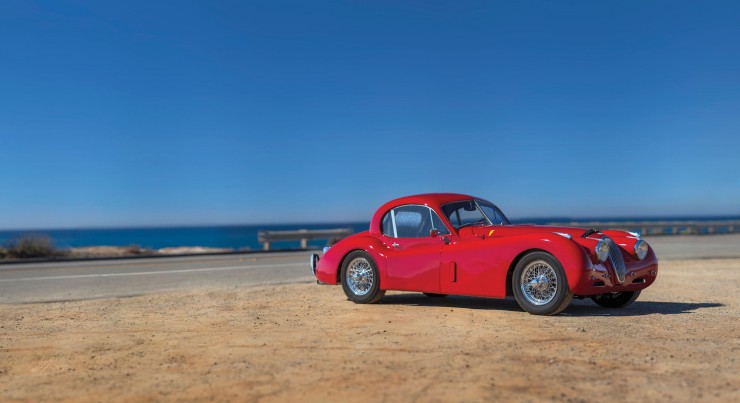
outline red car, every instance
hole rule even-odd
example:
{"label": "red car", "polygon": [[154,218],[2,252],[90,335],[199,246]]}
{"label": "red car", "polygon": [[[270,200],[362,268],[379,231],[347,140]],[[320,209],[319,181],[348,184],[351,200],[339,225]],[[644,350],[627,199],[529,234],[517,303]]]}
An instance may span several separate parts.
{"label": "red car", "polygon": [[431,297],[441,297],[450,294],[502,298],[513,295],[520,307],[531,314],[552,315],[562,312],[574,297],[580,298],[589,297],[599,305],[609,308],[625,307],[636,300],[642,290],[655,282],[658,268],[657,258],[653,250],[638,234],[612,230],[597,231],[592,229],[529,225],[511,225],[506,217],[493,203],[469,195],[440,193],[409,196],[391,201],[379,208],[372,218],[369,230],[343,239],[330,248],[325,248],[323,256],[311,255],[311,268],[318,282],[325,284],[341,284],[348,298],[355,303],[375,303],[380,301],[388,289],[422,292]]}

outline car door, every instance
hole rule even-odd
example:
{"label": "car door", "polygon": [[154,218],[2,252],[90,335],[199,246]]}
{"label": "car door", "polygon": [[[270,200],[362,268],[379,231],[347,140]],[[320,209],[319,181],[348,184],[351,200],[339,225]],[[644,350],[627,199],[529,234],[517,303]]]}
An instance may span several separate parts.
{"label": "car door", "polygon": [[[499,243],[496,238],[492,238],[488,236],[464,236],[452,237],[452,242],[444,246],[441,253],[440,266],[440,293],[480,296],[494,296],[501,297],[505,296],[505,283],[501,281],[500,270],[504,270],[504,280],[507,266],[500,251]],[[478,222],[485,218],[476,205],[467,202],[451,203],[442,207],[443,212],[447,217],[453,227],[457,229],[460,235],[460,227]],[[496,230],[491,228],[491,235]],[[469,226],[466,231],[470,230]]]}
{"label": "car door", "polygon": [[441,222],[433,211],[426,206],[414,205],[405,205],[390,210],[383,219],[383,234],[382,238],[388,247],[386,278],[387,284],[385,288],[390,289],[438,293],[440,289],[440,277],[439,273],[440,255],[444,242],[442,237],[436,234],[432,236],[431,230],[438,226],[437,222]]}
{"label": "car door", "polygon": [[496,241],[491,239],[486,240],[480,239],[463,239],[444,246],[440,261],[440,293],[477,296],[495,296],[494,291],[500,288],[495,268],[500,267],[500,258],[496,252]]}

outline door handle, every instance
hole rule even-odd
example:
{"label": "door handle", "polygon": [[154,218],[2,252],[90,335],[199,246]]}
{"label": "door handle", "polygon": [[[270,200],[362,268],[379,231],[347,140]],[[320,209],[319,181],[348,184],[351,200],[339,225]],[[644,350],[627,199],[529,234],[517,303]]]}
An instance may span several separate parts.
{"label": "door handle", "polygon": [[395,242],[391,245],[395,248],[400,248],[401,245]]}

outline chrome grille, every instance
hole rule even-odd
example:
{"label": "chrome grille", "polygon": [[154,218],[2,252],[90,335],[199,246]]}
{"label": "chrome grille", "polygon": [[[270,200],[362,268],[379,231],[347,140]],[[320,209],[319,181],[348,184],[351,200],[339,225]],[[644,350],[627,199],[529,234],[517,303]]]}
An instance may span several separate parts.
{"label": "chrome grille", "polygon": [[625,280],[626,270],[624,260],[621,251],[620,247],[611,238],[605,237],[604,239],[609,247],[609,259],[615,271],[618,280],[621,285]]}

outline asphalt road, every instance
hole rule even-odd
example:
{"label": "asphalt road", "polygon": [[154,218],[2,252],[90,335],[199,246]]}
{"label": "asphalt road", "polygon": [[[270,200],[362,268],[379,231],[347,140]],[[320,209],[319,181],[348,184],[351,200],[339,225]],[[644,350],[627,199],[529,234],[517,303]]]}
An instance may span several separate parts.
{"label": "asphalt road", "polygon": [[664,259],[685,259],[708,258],[740,258],[740,234],[725,234],[721,235],[695,235],[645,237],[648,242],[655,250],[659,260]]}
{"label": "asphalt road", "polygon": [[30,263],[0,266],[0,303],[17,303],[63,301],[110,297],[124,297],[165,291],[215,287],[240,287],[313,281],[309,266],[309,252],[291,252],[287,253],[270,253],[183,257],[52,263]]}
{"label": "asphalt road", "polygon": [[[124,297],[165,291],[217,287],[245,287],[314,281],[308,265],[310,252],[271,253],[120,260],[77,262],[0,265],[0,303],[18,303],[64,301],[110,297]],[[721,258],[740,257],[740,233],[731,235],[681,236],[654,237],[646,239],[655,249],[659,259]]]}

